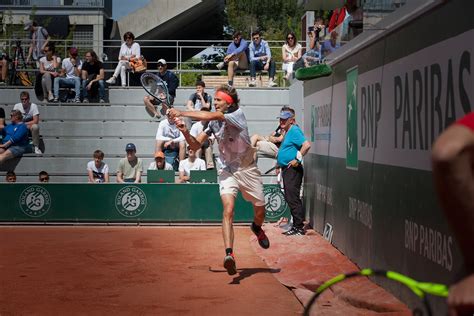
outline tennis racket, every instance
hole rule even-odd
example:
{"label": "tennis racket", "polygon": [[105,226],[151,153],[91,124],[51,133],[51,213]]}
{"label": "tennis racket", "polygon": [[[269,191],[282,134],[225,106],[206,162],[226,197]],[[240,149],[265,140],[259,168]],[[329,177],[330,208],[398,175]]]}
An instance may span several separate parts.
{"label": "tennis racket", "polygon": [[158,76],[152,73],[146,72],[142,74],[140,79],[142,87],[144,88],[147,93],[157,100],[162,107],[161,112],[162,114],[166,114],[167,110],[172,107],[171,102],[171,97],[168,90],[166,82],[164,81]]}
{"label": "tennis racket", "polygon": [[[333,285],[349,278],[360,276],[381,276],[398,282],[406,286],[417,296],[422,300],[427,315],[432,316],[432,310],[425,294],[428,294],[443,297],[447,297],[449,293],[449,289],[446,285],[426,282],[419,282],[404,275],[396,272],[381,270],[363,269],[363,270],[345,274],[341,274],[327,281],[318,288],[306,306],[303,315],[305,316],[309,316],[311,307],[314,303],[321,293]],[[423,315],[422,310],[415,309],[413,312],[414,315]]]}

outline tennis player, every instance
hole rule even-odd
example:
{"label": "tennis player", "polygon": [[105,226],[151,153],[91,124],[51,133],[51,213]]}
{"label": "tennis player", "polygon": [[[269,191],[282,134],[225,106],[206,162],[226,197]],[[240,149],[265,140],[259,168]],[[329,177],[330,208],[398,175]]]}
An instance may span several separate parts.
{"label": "tennis player", "polygon": [[[223,207],[223,214],[222,229],[226,255],[224,259],[224,266],[230,276],[237,272],[233,249],[234,236],[233,225],[235,200],[239,189],[245,199],[253,204],[254,212],[254,220],[250,228],[256,236],[260,246],[265,249],[269,248],[270,243],[265,233],[261,227],[264,221],[265,213],[265,201],[263,191],[263,186],[260,172],[257,167],[254,158],[255,148],[251,146],[246,117],[239,105],[239,99],[235,89],[226,85],[217,88],[214,98],[216,112],[196,111],[180,111],[174,108],[170,109],[168,113],[174,120],[186,139],[190,147],[195,150],[200,149],[203,143],[213,134],[217,140],[220,154],[218,159],[219,171],[219,186]],[[209,121],[208,127],[196,137],[192,136],[186,126],[178,117],[188,117],[195,120]]]}

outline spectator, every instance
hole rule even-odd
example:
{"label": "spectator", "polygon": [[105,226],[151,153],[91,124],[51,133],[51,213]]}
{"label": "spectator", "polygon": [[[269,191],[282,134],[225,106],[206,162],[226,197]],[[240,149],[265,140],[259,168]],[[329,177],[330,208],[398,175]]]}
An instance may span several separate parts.
{"label": "spectator", "polygon": [[179,182],[181,183],[185,183],[189,182],[190,176],[190,171],[193,170],[206,170],[206,166],[205,161],[201,159],[196,156],[196,153],[193,149],[188,146],[188,158],[181,161],[180,160],[179,167]]}
{"label": "spectator", "polygon": [[[167,153],[177,153],[180,161],[185,159],[185,155],[186,143],[183,134],[179,130],[175,124],[174,121],[168,118],[160,122],[158,128],[156,135],[156,146],[155,151],[161,151],[165,152],[165,157]],[[172,157],[174,161],[174,159],[175,155]]]}
{"label": "spectator", "polygon": [[0,61],[0,85],[5,85],[6,83],[8,68],[8,62],[7,55],[3,52],[1,52]]}
{"label": "spectator", "polygon": [[233,33],[233,42],[229,44],[224,61],[218,64],[216,68],[221,69],[227,64],[228,76],[228,85],[233,87],[233,80],[235,73],[237,69],[245,70],[248,69],[249,52],[248,47],[248,42],[242,38],[240,30]]}
{"label": "spectator", "polygon": [[205,92],[205,83],[202,81],[197,81],[195,85],[196,85],[196,92],[190,95],[186,105],[187,110],[192,111],[198,111],[202,109],[202,108],[206,108],[210,110],[212,106],[212,97]]}
{"label": "spectator", "polygon": [[15,183],[16,181],[16,175],[14,171],[8,171],[6,175],[6,182],[9,183]]}
{"label": "spectator", "polygon": [[442,208],[455,236],[464,259],[466,274],[459,282],[450,286],[448,299],[449,315],[472,315],[474,311],[474,238],[474,117],[474,113],[470,113],[446,129],[434,143],[432,155],[434,183]]}
{"label": "spectator", "polygon": [[293,70],[303,67],[308,67],[313,65],[317,63],[321,60],[320,45],[319,40],[326,35],[326,28],[321,17],[317,17],[314,22],[314,26],[309,28],[308,34],[310,41],[309,46],[309,50],[294,64]]}
{"label": "spectator", "polygon": [[[258,153],[275,158],[277,157],[279,147],[284,137],[286,131],[282,128],[279,123],[277,127],[272,134],[268,136],[264,136],[256,134],[252,135],[251,140],[251,145],[257,148],[256,154]],[[295,116],[294,110],[286,106],[283,106],[280,111],[290,111]]]}
{"label": "spectator", "polygon": [[49,174],[45,171],[40,171],[38,177],[39,175],[39,182],[44,183],[48,183],[50,178],[49,179]]}
{"label": "spectator", "polygon": [[29,94],[27,91],[21,91],[20,96],[21,103],[14,104],[13,110],[17,110],[21,112],[23,120],[32,136],[33,150],[35,154],[42,154],[42,152],[39,148],[40,135],[39,132],[39,112],[38,107],[35,103],[31,103]]}
{"label": "spectator", "polygon": [[322,58],[326,58],[328,55],[336,50],[340,47],[340,42],[339,44],[337,40],[338,36],[338,32],[334,31],[330,33],[330,39],[324,41],[321,45],[321,54]]}
{"label": "spectator", "polygon": [[54,99],[52,88],[52,82],[59,74],[57,71],[61,62],[61,58],[55,55],[55,48],[52,42],[51,44],[47,44],[44,50],[45,56],[41,57],[39,61],[40,65],[39,67],[41,76],[41,83],[43,92],[43,96],[51,103]]}
{"label": "spectator", "polygon": [[141,55],[140,45],[136,42],[134,42],[135,38],[134,34],[130,32],[126,32],[123,36],[124,42],[121,46],[118,58],[119,62],[114,72],[113,76],[106,81],[109,84],[115,84],[117,78],[120,74],[121,80],[121,84],[123,88],[127,85],[126,78],[126,70],[131,69],[130,64],[130,60],[136,57],[140,57]]}
{"label": "spectator", "polygon": [[99,102],[104,104],[105,100],[105,87],[104,78],[105,74],[102,62],[98,60],[98,57],[94,50],[90,50],[86,52],[85,57],[86,60],[82,67],[82,80],[83,100],[84,104],[89,102],[89,94],[94,88],[98,86],[99,96]]}
{"label": "spectator", "polygon": [[27,126],[23,122],[23,117],[21,112],[17,110],[12,110],[11,115],[11,123],[7,125],[0,125],[1,132],[3,137],[2,142],[0,146],[0,164],[1,164],[8,160],[16,157],[20,157],[29,149],[28,130]]}
{"label": "spectator", "polygon": [[39,61],[45,54],[44,50],[49,43],[50,37],[47,30],[43,27],[38,25],[36,21],[27,21],[24,26],[24,31],[30,31],[30,39],[31,41],[27,57],[26,63],[29,64],[32,57],[36,62],[36,66],[39,67]]}
{"label": "spectator", "polygon": [[[213,148],[213,144],[215,139],[212,134],[207,140],[202,142],[201,149],[196,150],[196,156],[201,158],[202,154],[202,150],[204,150],[206,163],[207,163],[207,169],[214,169]],[[203,132],[206,127],[207,127],[208,123],[207,121],[196,121],[192,126],[190,132],[191,135],[196,138],[199,134]],[[204,107],[200,110],[209,112],[210,110]]]}
{"label": "spectator", "polygon": [[305,235],[304,226],[304,211],[300,195],[301,186],[304,173],[302,163],[302,158],[309,150],[311,146],[310,142],[306,140],[302,131],[295,123],[295,118],[292,112],[285,110],[280,112],[280,126],[286,133],[278,152],[277,157],[277,173],[281,172],[284,186],[284,191],[285,199],[289,206],[293,220],[293,228],[283,233],[286,235]]}
{"label": "spectator", "polygon": [[109,183],[109,168],[107,164],[103,162],[104,157],[104,153],[100,150],[96,150],[93,154],[94,160],[87,162],[88,182],[91,183]]}
{"label": "spectator", "polygon": [[[159,59],[157,63],[159,71],[157,75],[167,84],[168,91],[171,99],[171,105],[174,105],[174,100],[176,96],[176,90],[179,85],[179,80],[177,76],[172,72],[167,69],[167,64],[165,59]],[[154,116],[154,118],[159,119],[162,117],[156,107],[160,105],[160,101],[150,96],[144,96],[144,103],[148,112]],[[165,111],[167,109],[162,107]]]}
{"label": "spectator", "polygon": [[132,143],[126,144],[126,150],[127,156],[119,161],[117,172],[117,183],[141,183],[141,175],[143,171],[143,166],[142,159],[136,156],[136,146]]}
{"label": "spectator", "polygon": [[[214,98],[216,112],[194,111],[181,112],[175,108],[170,109],[170,115],[179,126],[180,130],[185,136],[189,146],[195,150],[201,148],[202,144],[210,135],[214,134],[219,143],[220,154],[219,158],[220,162],[219,179],[220,193],[223,206],[223,212],[222,229],[226,255],[224,259],[224,266],[230,276],[237,273],[233,250],[234,234],[233,227],[235,198],[240,190],[244,199],[252,203],[254,210],[254,218],[250,228],[257,237],[257,241],[262,248],[266,249],[270,248],[270,243],[264,231],[261,227],[265,217],[265,201],[261,176],[253,158],[254,149],[251,147],[246,118],[242,110],[239,106],[239,99],[235,89],[228,86],[222,86],[217,89]],[[183,116],[199,120],[209,121],[208,127],[196,138],[191,135],[179,118]]]}
{"label": "spectator", "polygon": [[278,85],[274,82],[274,78],[276,71],[276,65],[272,58],[270,48],[267,42],[261,38],[261,34],[260,31],[253,31],[252,34],[252,41],[249,47],[250,55],[249,53],[250,61],[250,80],[249,87],[256,87],[256,74],[257,70],[263,70],[268,71],[269,75],[268,87],[274,87]]}
{"label": "spectator", "polygon": [[283,63],[282,68],[285,72],[285,79],[289,79],[292,78],[293,70],[293,64],[301,57],[302,51],[302,46],[297,41],[296,36],[294,32],[289,32],[286,38],[286,42],[282,48],[282,57]]}
{"label": "spectator", "polygon": [[166,162],[164,153],[161,151],[156,151],[154,155],[154,161],[149,164],[148,170],[174,170],[172,165]]}
{"label": "spectator", "polygon": [[69,48],[69,57],[64,59],[62,62],[62,65],[60,73],[54,80],[54,102],[59,102],[59,87],[73,87],[75,92],[75,97],[74,102],[78,103],[80,102],[81,72],[82,66],[82,62],[77,56],[79,51],[74,47]]}

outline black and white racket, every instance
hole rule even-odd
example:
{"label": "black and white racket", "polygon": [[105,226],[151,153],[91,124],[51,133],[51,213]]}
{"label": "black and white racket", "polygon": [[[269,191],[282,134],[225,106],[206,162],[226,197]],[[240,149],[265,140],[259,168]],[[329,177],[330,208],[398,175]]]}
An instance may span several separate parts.
{"label": "black and white racket", "polygon": [[162,114],[165,114],[167,110],[172,107],[171,103],[171,97],[168,90],[166,82],[164,81],[158,76],[152,73],[146,72],[141,75],[140,81],[143,87],[147,93],[157,100],[162,106]]}

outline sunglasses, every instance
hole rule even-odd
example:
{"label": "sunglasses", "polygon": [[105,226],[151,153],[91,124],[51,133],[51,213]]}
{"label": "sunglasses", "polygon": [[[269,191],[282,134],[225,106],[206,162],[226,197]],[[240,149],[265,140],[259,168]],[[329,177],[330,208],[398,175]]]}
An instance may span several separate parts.
{"label": "sunglasses", "polygon": [[294,39],[294,37],[290,36],[286,38],[289,40]]}
{"label": "sunglasses", "polygon": [[257,40],[261,38],[259,37],[253,37],[253,40]]}
{"label": "sunglasses", "polygon": [[164,65],[162,64],[158,64],[158,67],[164,67]]}
{"label": "sunglasses", "polygon": [[41,179],[40,177],[40,182],[45,182],[49,181],[49,177],[42,177]]}

